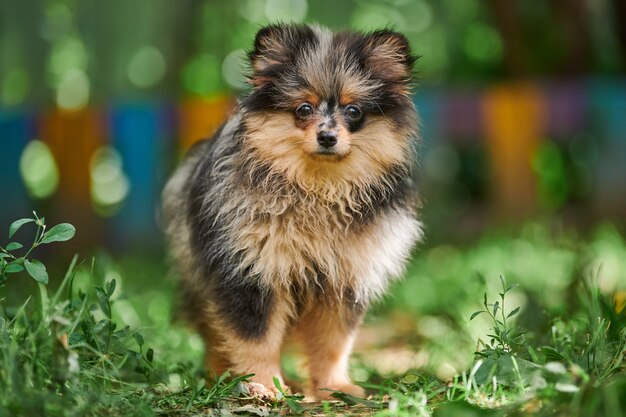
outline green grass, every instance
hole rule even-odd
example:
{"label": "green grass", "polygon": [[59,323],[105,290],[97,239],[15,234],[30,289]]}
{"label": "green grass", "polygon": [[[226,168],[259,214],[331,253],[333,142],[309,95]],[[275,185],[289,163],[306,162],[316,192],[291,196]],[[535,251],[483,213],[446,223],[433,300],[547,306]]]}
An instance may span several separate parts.
{"label": "green grass", "polygon": [[[242,376],[208,375],[201,370],[202,340],[176,319],[175,285],[162,256],[114,258],[103,252],[86,259],[71,259],[49,262],[48,270],[35,257],[39,246],[72,238],[74,229],[65,224],[45,231],[43,219],[35,218],[10,233],[23,240],[36,228],[32,245],[4,244],[0,254],[0,416],[167,415],[259,415],[493,416],[544,415],[573,416],[626,416],[626,312],[615,303],[626,295],[626,245],[622,236],[610,225],[599,226],[590,236],[554,231],[537,224],[529,224],[514,234],[494,234],[467,246],[440,245],[420,249],[408,269],[406,279],[394,285],[389,296],[374,307],[363,326],[352,363],[353,378],[372,394],[366,400],[335,392],[336,402],[316,404],[303,402],[301,396],[287,392],[275,403],[263,403],[247,398]],[[283,362],[286,373],[297,380],[300,359],[289,348]]]}

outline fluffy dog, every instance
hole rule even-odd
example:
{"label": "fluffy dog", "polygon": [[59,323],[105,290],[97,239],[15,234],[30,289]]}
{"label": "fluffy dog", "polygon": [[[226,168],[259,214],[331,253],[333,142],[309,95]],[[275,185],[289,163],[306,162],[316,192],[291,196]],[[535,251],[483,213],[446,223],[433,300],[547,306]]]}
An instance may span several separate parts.
{"label": "fluffy dog", "polygon": [[206,342],[205,366],[218,374],[230,369],[237,374],[254,374],[252,386],[258,395],[274,395],[273,376],[282,382],[279,352],[288,334],[301,342],[308,360],[311,394],[318,398],[328,397],[328,388],[359,395],[364,392],[348,379],[348,360],[358,326],[370,302],[382,294],[390,279],[400,276],[414,244],[422,237],[420,223],[416,218],[418,199],[413,177],[418,137],[416,111],[411,98],[413,56],[406,37],[389,29],[365,33],[346,32],[333,33],[322,27],[301,25],[274,25],[259,30],[250,53],[252,90],[212,139],[196,145],[165,187],[163,198],[166,231],[182,284],[184,309]]}

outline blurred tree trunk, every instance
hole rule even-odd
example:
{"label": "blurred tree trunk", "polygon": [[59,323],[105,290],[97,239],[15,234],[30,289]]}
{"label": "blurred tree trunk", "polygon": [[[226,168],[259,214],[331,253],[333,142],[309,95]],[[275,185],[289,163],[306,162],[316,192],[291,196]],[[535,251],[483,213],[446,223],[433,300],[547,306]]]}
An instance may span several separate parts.
{"label": "blurred tree trunk", "polygon": [[[582,74],[588,71],[592,62],[590,28],[585,0],[550,0],[549,6],[541,17],[547,24],[553,26],[552,30],[557,36],[553,39],[545,39],[555,48],[559,49],[559,61],[554,68],[561,74]],[[528,26],[528,17],[524,13],[521,1],[512,0],[488,0],[489,7],[504,44],[504,61],[507,72],[511,75],[517,77],[529,75],[532,65],[538,59],[534,46],[528,42],[530,31],[534,29]],[[540,60],[539,69],[542,73],[546,71],[545,63]],[[624,0],[615,0],[622,8],[626,8]]]}
{"label": "blurred tree trunk", "polygon": [[622,55],[622,71],[626,73],[626,1],[622,0],[613,0],[613,10],[615,17],[615,21],[617,36],[619,42]]}
{"label": "blurred tree trunk", "polygon": [[[588,71],[592,62],[590,43],[590,27],[587,13],[586,12],[586,5],[584,0],[551,0],[552,10],[561,33],[564,46],[566,49],[565,59],[559,69],[562,73],[574,75],[579,75]],[[622,0],[617,0],[618,3],[624,1]]]}
{"label": "blurred tree trunk", "polygon": [[[29,1],[0,1],[0,89],[10,73],[18,73],[25,84],[23,93],[18,103],[8,103],[12,104],[21,104],[25,102],[38,105],[44,103],[48,97],[50,92],[48,84],[47,59],[49,48],[41,35],[44,27],[44,0],[31,0]],[[0,90],[0,97],[4,96]]]}
{"label": "blurred tree trunk", "polygon": [[517,2],[509,0],[488,0],[489,8],[494,18],[494,22],[500,33],[503,41],[504,48],[504,62],[507,72],[511,75],[517,77],[522,77],[528,74],[528,55],[525,46],[524,48],[521,20],[521,15],[517,7]]}

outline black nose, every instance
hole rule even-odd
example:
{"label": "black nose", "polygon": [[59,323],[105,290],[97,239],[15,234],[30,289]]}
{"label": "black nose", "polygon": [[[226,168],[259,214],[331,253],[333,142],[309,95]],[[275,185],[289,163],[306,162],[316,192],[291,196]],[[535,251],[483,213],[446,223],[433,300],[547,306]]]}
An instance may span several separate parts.
{"label": "black nose", "polygon": [[317,140],[320,145],[325,148],[329,148],[333,146],[337,143],[337,138],[334,133],[327,131],[322,131],[318,133]]}

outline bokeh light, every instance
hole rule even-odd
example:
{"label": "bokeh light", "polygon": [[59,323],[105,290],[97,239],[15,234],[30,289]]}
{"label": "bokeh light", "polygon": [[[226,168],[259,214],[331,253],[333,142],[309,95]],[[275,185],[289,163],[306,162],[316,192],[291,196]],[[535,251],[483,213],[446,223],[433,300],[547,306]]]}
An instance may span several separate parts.
{"label": "bokeh light", "polygon": [[411,3],[411,7],[406,10],[406,25],[402,30],[411,32],[420,33],[430,27],[433,21],[433,11],[431,5],[423,0],[416,0]]}
{"label": "bokeh light", "polygon": [[247,88],[246,78],[244,74],[247,63],[246,52],[242,49],[237,49],[228,54],[224,60],[222,66],[222,75],[225,81],[233,88],[240,90]]}
{"label": "bokeh light", "polygon": [[59,173],[57,165],[53,155],[49,148],[44,142],[37,140],[33,140],[28,143],[23,152],[20,159],[20,172],[27,190],[32,197],[39,199],[44,199],[52,195],[57,189],[59,182]]}
{"label": "bokeh light", "polygon": [[[51,83],[55,90],[56,94],[55,100],[58,107],[67,110],[77,110],[86,106],[89,102],[90,90],[90,82],[86,72],[88,61],[88,54],[82,39],[73,34],[69,35],[62,34],[69,30],[70,22],[66,21],[68,17],[59,8],[59,21],[53,24],[55,29],[48,63],[48,67],[51,79]],[[56,18],[51,20],[56,22]]]}
{"label": "bokeh light", "polygon": [[68,110],[77,110],[86,106],[89,100],[90,88],[90,83],[85,72],[79,69],[72,69],[63,75],[57,89],[56,102],[59,107]]}
{"label": "bokeh light", "polygon": [[118,152],[112,147],[102,147],[95,152],[90,162],[90,186],[91,196],[94,208],[98,214],[104,217],[108,217],[114,215],[121,209],[122,205],[130,190],[130,185],[126,176],[123,171],[122,159]]}
{"label": "bokeh light", "polygon": [[351,23],[354,28],[365,30],[370,30],[388,26],[391,25],[396,25],[399,27],[406,27],[406,23],[404,18],[398,10],[383,5],[371,4],[364,4],[358,6],[354,12],[351,19]]}
{"label": "bokeh light", "polygon": [[77,36],[67,36],[53,43],[48,66],[52,76],[53,84],[56,85],[65,77],[67,73],[73,70],[78,69],[85,71],[87,66],[88,56],[86,49],[82,41]]}
{"label": "bokeh light", "polygon": [[434,84],[444,81],[447,75],[450,56],[447,43],[448,39],[444,26],[437,26],[433,25],[417,36],[412,38],[414,51],[421,57],[418,66],[421,76],[428,77],[431,83]]}
{"label": "bokeh light", "polygon": [[5,106],[14,106],[23,103],[29,92],[30,85],[28,75],[22,68],[16,67],[7,72],[7,73],[2,79],[0,85],[0,99]]}
{"label": "bokeh light", "polygon": [[265,5],[265,15],[269,21],[274,22],[282,21],[285,22],[302,22],[305,18],[307,14],[308,6],[307,0],[266,0]]}
{"label": "bokeh light", "polygon": [[222,89],[221,76],[221,70],[220,63],[216,56],[209,54],[201,54],[192,59],[184,68],[182,72],[182,82],[184,89],[197,95],[207,96],[219,91]]}
{"label": "bokeh light", "polygon": [[265,6],[263,0],[246,0],[241,2],[238,10],[241,16],[251,22],[256,23],[260,23],[265,21]]}
{"label": "bokeh light", "polygon": [[488,25],[481,23],[476,23],[468,26],[465,33],[464,50],[467,56],[471,59],[478,62],[490,64],[499,61],[502,56],[502,42],[497,31]]}
{"label": "bokeh light", "polygon": [[72,12],[68,6],[60,2],[54,2],[56,3],[51,3],[46,7],[45,14],[45,18],[42,24],[40,31],[43,38],[49,41],[52,41],[64,35],[70,31],[72,27]]}
{"label": "bokeh light", "polygon": [[166,70],[166,62],[161,52],[156,47],[150,46],[146,46],[139,49],[133,56],[128,64],[127,73],[128,77],[132,84],[138,87],[145,88],[150,87],[158,83],[164,77]]}

